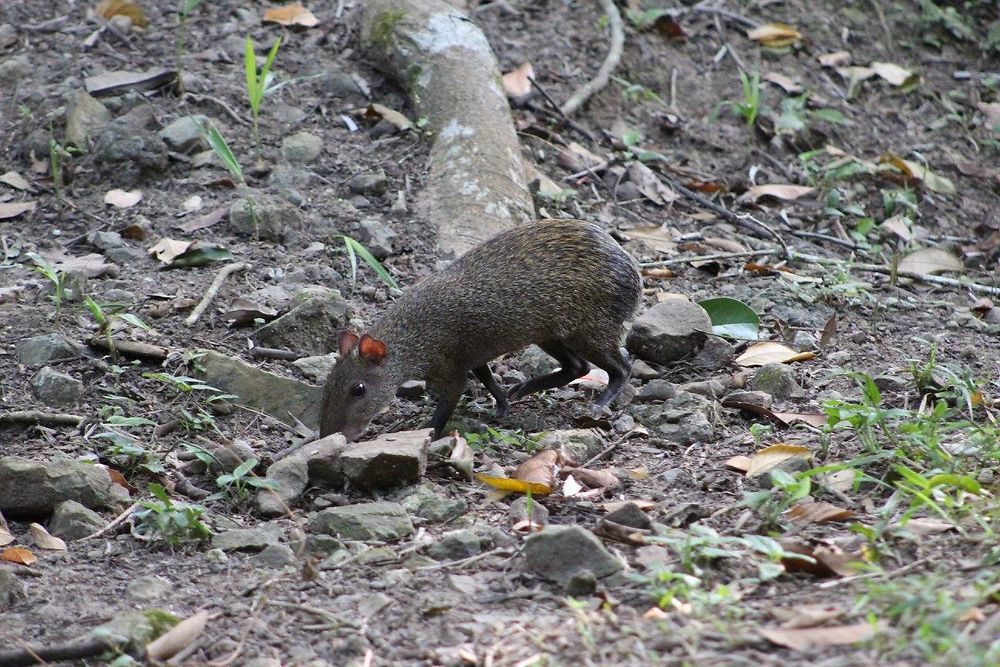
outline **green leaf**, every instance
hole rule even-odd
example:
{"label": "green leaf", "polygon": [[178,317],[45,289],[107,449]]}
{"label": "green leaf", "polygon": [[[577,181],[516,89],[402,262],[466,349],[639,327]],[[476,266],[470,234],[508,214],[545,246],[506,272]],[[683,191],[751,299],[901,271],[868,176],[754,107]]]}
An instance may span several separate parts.
{"label": "green leaf", "polygon": [[204,266],[213,262],[232,260],[234,257],[231,251],[219,246],[203,246],[184,252],[173,259],[167,268],[180,268]]}
{"label": "green leaf", "polygon": [[[281,37],[279,36],[276,40],[270,51],[262,68],[258,84],[260,99],[262,99],[265,93],[269,74],[281,43]],[[258,106],[260,102],[258,99]]]}
{"label": "green leaf", "polygon": [[741,340],[757,340],[759,336],[760,321],[758,315],[746,304],[738,300],[726,297],[719,297],[700,301],[699,305],[709,314],[713,327],[713,333]]}
{"label": "green leaf", "polygon": [[122,426],[157,426],[157,422],[144,417],[127,417],[119,415],[112,415],[104,422],[109,425]]}
{"label": "green leaf", "polygon": [[245,183],[245,178],[240,164],[233,153],[225,139],[214,125],[210,124],[206,127],[196,120],[199,131],[205,138],[208,142],[213,151],[220,159],[236,180],[240,183]]}
{"label": "green leaf", "polygon": [[170,501],[168,496],[163,486],[157,483],[150,483],[148,487],[150,492],[158,499],[162,502],[169,505]]}
{"label": "green leaf", "polygon": [[352,263],[352,277],[356,271],[356,260],[354,257],[355,253],[363,259],[379,276],[383,281],[391,287],[398,289],[398,285],[381,263],[360,243],[354,239],[345,235],[343,239]]}
{"label": "green leaf", "polygon": [[259,106],[259,98],[256,93],[257,89],[257,76],[256,59],[253,42],[250,36],[247,36],[245,44],[245,49],[244,58],[246,85],[251,109],[255,114]]}

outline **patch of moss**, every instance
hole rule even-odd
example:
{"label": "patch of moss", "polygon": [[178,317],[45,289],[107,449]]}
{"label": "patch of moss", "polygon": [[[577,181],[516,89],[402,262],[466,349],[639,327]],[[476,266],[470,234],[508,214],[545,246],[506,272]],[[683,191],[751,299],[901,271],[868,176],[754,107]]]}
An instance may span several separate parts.
{"label": "patch of moss", "polygon": [[396,25],[405,17],[405,12],[401,10],[389,10],[379,14],[375,19],[371,31],[371,42],[376,46],[383,48],[387,47],[392,40]]}

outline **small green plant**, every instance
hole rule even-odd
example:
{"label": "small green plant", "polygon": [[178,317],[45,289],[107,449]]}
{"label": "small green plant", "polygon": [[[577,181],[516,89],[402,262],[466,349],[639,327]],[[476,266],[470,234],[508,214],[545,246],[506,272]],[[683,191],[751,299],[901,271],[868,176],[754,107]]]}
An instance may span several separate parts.
{"label": "small green plant", "polygon": [[209,497],[209,500],[216,500],[228,497],[238,502],[243,502],[247,500],[251,491],[258,489],[276,489],[276,481],[262,478],[254,474],[253,470],[258,464],[258,459],[250,458],[239,465],[232,472],[221,475],[215,480],[221,491]]}
{"label": "small green plant", "polygon": [[156,425],[155,422],[141,418],[131,418],[115,415],[108,418],[102,425],[107,429],[93,437],[105,443],[100,450],[101,456],[130,476],[142,473],[157,475],[166,474],[166,469],[160,456],[142,445],[138,440],[118,429],[131,425]]}
{"label": "small green plant", "polygon": [[176,58],[176,73],[178,82],[181,87],[183,86],[183,57],[185,46],[185,39],[187,35],[187,22],[191,12],[201,4],[202,0],[181,0],[178,12],[177,27],[175,42]]}
{"label": "small green plant", "polygon": [[651,89],[643,85],[631,82],[623,78],[614,76],[611,79],[622,88],[621,93],[623,99],[631,104],[635,104],[645,101],[652,101],[665,106],[667,105],[660,95]]}
{"label": "small green plant", "polygon": [[831,108],[809,108],[808,101],[811,93],[807,91],[799,95],[786,97],[780,103],[780,113],[775,123],[775,132],[792,134],[806,130],[810,122],[821,121],[839,125],[850,125],[851,121],[842,114],[839,110]]}
{"label": "small green plant", "polygon": [[753,492],[745,492],[742,504],[759,513],[768,527],[779,528],[783,523],[783,514],[800,501],[810,496],[812,489],[811,478],[805,474],[793,475],[784,470],[778,468],[770,471],[771,488]]}
{"label": "small green plant", "polygon": [[258,74],[256,56],[252,39],[248,36],[245,45],[244,59],[247,93],[252,116],[252,132],[258,162],[262,159],[262,154],[259,135],[259,114],[263,98],[268,93],[268,88],[270,71],[281,43],[281,37],[277,38]]}
{"label": "small green plant", "polygon": [[205,139],[215,154],[222,162],[236,181],[240,184],[245,185],[246,181],[242,168],[224,137],[213,124],[204,125],[197,121],[196,122],[199,132]]}
{"label": "small green plant", "polygon": [[137,316],[126,312],[121,312],[122,306],[107,310],[89,295],[84,298],[84,306],[91,314],[98,326],[98,336],[105,337],[113,360],[117,361],[118,357],[112,334],[112,325],[114,320],[119,320],[131,326],[148,332],[151,328]]}
{"label": "small green plant", "polygon": [[189,540],[203,540],[211,536],[211,532],[200,519],[206,510],[203,506],[195,504],[175,502],[171,500],[161,484],[150,483],[149,490],[157,500],[143,500],[139,502],[140,507],[133,515],[134,532],[138,535],[163,541],[172,546],[177,546]]}
{"label": "small green plant", "polygon": [[143,378],[152,379],[161,382],[183,394],[189,394],[193,392],[206,392],[208,395],[204,398],[209,403],[217,401],[233,399],[237,397],[231,394],[225,394],[220,390],[205,383],[199,379],[187,376],[180,376],[162,372],[148,372],[143,374]]}
{"label": "small green plant", "polygon": [[32,261],[34,270],[43,276],[51,283],[53,292],[48,298],[55,304],[54,318],[58,318],[60,314],[63,301],[67,297],[66,284],[66,274],[52,266],[49,262],[37,254],[29,251],[25,256]]}
{"label": "small green plant", "polygon": [[754,127],[761,110],[761,98],[760,71],[754,71],[749,77],[743,70],[739,70],[743,99],[737,102],[730,100],[724,100],[718,104],[709,119],[710,124],[716,120],[722,109],[729,108],[736,110],[744,119],[748,128]]}
{"label": "small green plant", "polygon": [[357,272],[358,265],[357,258],[359,255],[365,263],[369,265],[384,282],[391,287],[398,289],[398,285],[382,264],[377,260],[365,246],[356,240],[346,235],[341,235],[351,266],[351,279],[352,285],[356,284]]}
{"label": "small green plant", "polygon": [[531,454],[538,450],[539,442],[545,433],[540,433],[530,437],[520,430],[496,429],[488,426],[486,433],[464,433],[465,437],[469,446],[475,451],[497,452],[513,448]]}

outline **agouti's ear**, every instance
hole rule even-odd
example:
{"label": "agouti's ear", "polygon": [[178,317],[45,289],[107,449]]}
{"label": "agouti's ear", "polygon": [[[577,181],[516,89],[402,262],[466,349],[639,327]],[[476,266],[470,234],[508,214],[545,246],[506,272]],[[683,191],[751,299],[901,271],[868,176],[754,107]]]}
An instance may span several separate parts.
{"label": "agouti's ear", "polygon": [[359,353],[362,359],[370,363],[381,365],[387,357],[387,351],[385,343],[365,333],[361,338],[359,344]]}
{"label": "agouti's ear", "polygon": [[359,342],[359,336],[351,330],[342,330],[338,336],[338,348],[341,356],[346,355]]}

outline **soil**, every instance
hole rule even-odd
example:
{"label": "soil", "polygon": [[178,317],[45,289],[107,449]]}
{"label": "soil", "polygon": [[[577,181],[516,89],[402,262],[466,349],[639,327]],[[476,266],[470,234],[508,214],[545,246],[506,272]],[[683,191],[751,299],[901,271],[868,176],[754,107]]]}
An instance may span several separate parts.
{"label": "soil", "polygon": [[[787,412],[818,412],[824,398],[859,400],[859,389],[845,369],[908,380],[884,396],[885,406],[914,409],[922,401],[908,369],[932,359],[981,379],[984,402],[1000,394],[1000,336],[971,306],[985,294],[851,269],[851,260],[887,264],[907,252],[906,242],[864,227],[864,218],[885,219],[884,196],[901,188],[900,177],[816,182],[801,154],[831,146],[872,162],[889,153],[920,162],[955,184],[951,194],[916,183],[916,247],[941,246],[966,259],[965,277],[984,286],[1000,284],[995,238],[1000,225],[1000,137],[984,124],[980,103],[998,104],[1000,59],[921,17],[918,3],[728,3],[725,11],[683,11],[683,41],[630,23],[618,78],[573,117],[594,139],[554,122],[541,96],[514,112],[527,157],[573,196],[538,201],[547,214],[600,220],[641,262],[774,246],[684,197],[659,206],[616,176],[571,178],[556,161],[558,145],[577,140],[593,152],[625,159],[620,125],[639,131],[642,149],[664,156],[650,165],[738,213],[752,213],[799,252],[845,261],[841,267],[791,263],[791,273],[748,269],[743,258],[671,265],[672,276],[646,275],[646,308],[663,292],[739,298],[761,315],[764,338],[802,331],[815,342],[833,315],[837,332],[811,360],[792,365],[803,394],[775,406]],[[998,459],[975,470],[993,507],[958,530],[891,542],[867,573],[825,578],[806,572],[757,581],[755,560],[723,559],[695,567],[709,589],[728,581],[739,597],[722,605],[671,605],[649,617],[657,593],[632,544],[604,541],[637,577],[619,576],[577,599],[526,571],[507,512],[511,498],[496,501],[486,488],[431,472],[426,481],[438,494],[467,501],[469,512],[447,525],[427,523],[383,560],[358,558],[312,577],[305,559],[288,569],[268,568],[251,553],[234,552],[218,563],[198,541],[170,548],[134,538],[126,529],[40,556],[22,580],[26,595],[0,613],[0,647],[45,646],[77,639],[122,611],[156,606],[185,617],[206,608],[209,626],[184,664],[244,664],[269,657],[288,665],[773,664],[989,664],[997,619],[995,530]],[[244,87],[243,40],[253,36],[260,59],[277,35],[283,39],[273,70],[286,85],[265,99],[259,122],[265,164],[282,165],[281,139],[303,129],[322,138],[323,152],[308,167],[310,181],[292,193],[264,177],[249,176],[252,188],[295,204],[305,222],[276,242],[238,234],[226,221],[187,235],[177,226],[239,198],[220,163],[199,167],[178,156],[133,186],[83,152],[64,159],[62,189],[53,188],[47,154],[33,172],[28,137],[39,130],[62,133],[67,103],[96,72],[174,66],[177,2],[141,2],[150,24],[144,31],[110,30],[85,43],[103,23],[88,17],[92,4],[4,0],[0,22],[14,26],[16,39],[0,45],[0,63],[23,56],[30,65],[0,99],[0,171],[18,171],[32,183],[29,193],[2,186],[1,201],[36,200],[34,212],[0,222],[5,257],[0,276],[2,411],[44,409],[30,386],[37,369],[19,366],[12,351],[17,340],[52,331],[84,343],[98,327],[79,301],[53,305],[51,284],[33,269],[26,252],[93,253],[88,234],[143,223],[149,233],[125,244],[144,251],[161,237],[211,241],[251,266],[227,280],[209,312],[193,326],[184,323],[190,309],[163,306],[201,298],[220,265],[163,271],[152,256],[134,258],[87,282],[85,291],[104,304],[107,292],[154,328],[149,333],[118,323],[120,335],[182,351],[204,346],[301,379],[291,364],[250,357],[251,327],[230,327],[219,315],[235,298],[268,285],[336,287],[348,298],[359,323],[371,322],[392,293],[363,263],[354,282],[337,233],[358,237],[360,217],[378,217],[397,234],[385,265],[404,289],[435,269],[435,235],[415,203],[424,182],[428,141],[415,133],[389,133],[369,119],[344,115],[365,100],[334,96],[322,72],[355,75],[375,102],[409,113],[406,98],[371,67],[356,39],[354,3],[314,3],[319,26],[297,30],[259,22],[259,5],[221,0],[196,7],[188,28],[184,61],[187,96],[159,92],[103,99],[116,117],[142,102],[152,105],[159,126],[196,112],[214,117],[247,171],[255,160]],[[729,537],[767,534],[858,550],[852,522],[870,527],[886,516],[887,486],[878,484],[816,498],[851,507],[856,515],[845,522],[771,525],[739,503],[757,485],[725,462],[759,448],[749,426],[767,421],[738,409],[716,407],[716,440],[688,445],[600,430],[607,443],[619,443],[599,465],[618,471],[624,481],[607,499],[651,499],[650,517],[688,531],[703,525]],[[609,40],[596,2],[469,2],[504,71],[528,60],[547,95],[562,101],[598,69]],[[84,382],[83,397],[61,410],[88,418],[84,427],[2,427],[0,454],[48,460],[61,456],[107,460],[93,428],[117,401],[126,414],[163,424],[200,404],[145,376],[156,364],[113,360],[93,350],[54,367]],[[767,641],[757,630],[778,624],[776,609],[807,605],[839,609],[841,624],[886,620],[876,639],[854,646],[820,646],[798,652]],[[719,102],[742,99],[737,61],[748,71],[782,74],[812,92],[812,108],[837,109],[851,125],[812,115],[806,128],[787,136],[773,132],[785,91],[765,82],[760,122],[752,129]],[[478,427],[527,430],[575,428],[590,396],[582,389],[518,401],[502,421],[492,416],[486,392],[476,388],[457,416]],[[289,428],[238,408],[216,414],[208,440],[246,440],[264,462],[295,439]],[[855,65],[889,61],[920,73],[919,86],[906,92],[873,77],[846,100],[846,81],[816,58],[845,48]],[[763,432],[760,444],[791,443],[815,449],[817,465],[847,461],[863,452],[864,442],[849,430],[827,439],[801,426]],[[459,527],[472,527],[492,544],[483,558],[428,566],[408,560],[426,541]],[[321,506],[394,495],[317,489],[279,525],[290,540],[300,519]],[[766,51],[746,36],[747,22],[793,24],[807,39],[784,51]],[[535,498],[550,511],[549,523],[592,526],[600,514],[594,501]],[[215,529],[263,524],[251,503],[210,501],[205,521]],[[373,429],[416,428],[431,414],[432,401],[398,401]],[[748,202],[739,195],[763,183],[816,184],[818,190],[797,200]],[[729,387],[743,371],[733,363],[709,371],[681,362],[662,375],[675,383],[718,379]],[[158,438],[146,429],[147,446],[172,467],[190,434],[178,430]],[[348,180],[382,168],[388,178],[385,194],[353,195]],[[971,3],[965,17],[979,40],[998,17],[995,4]],[[167,591],[150,603],[130,596],[125,587],[143,576],[166,581]],[[143,191],[142,202],[124,210],[104,204],[106,191],[134,186]],[[927,633],[963,637],[962,646],[928,651]],[[524,452],[499,446],[490,452],[505,466],[524,460]],[[128,477],[142,499],[154,477],[134,470]],[[159,371],[189,375],[183,355],[172,355]],[[9,517],[11,532],[28,545],[26,521]],[[500,372],[525,368],[516,355],[495,365]],[[997,411],[979,405],[975,418],[988,424]],[[963,613],[939,614],[942,595]],[[183,204],[197,194],[202,207],[188,213]],[[351,544],[358,554],[381,544]],[[778,254],[753,260],[777,264]]]}

